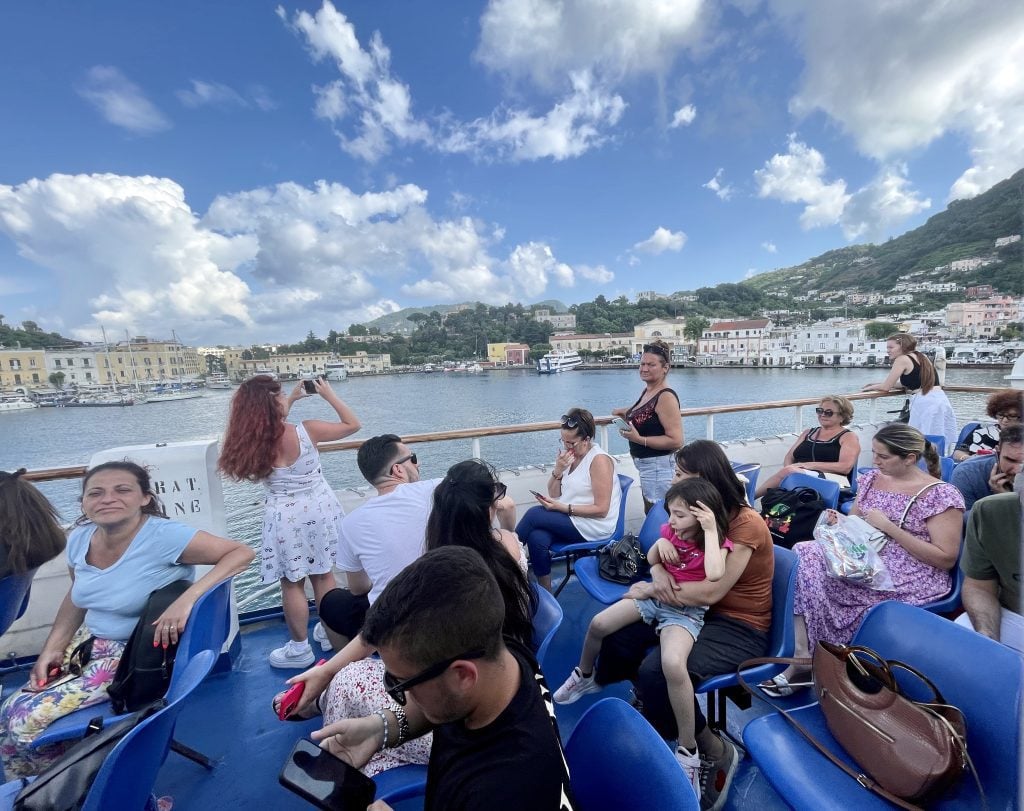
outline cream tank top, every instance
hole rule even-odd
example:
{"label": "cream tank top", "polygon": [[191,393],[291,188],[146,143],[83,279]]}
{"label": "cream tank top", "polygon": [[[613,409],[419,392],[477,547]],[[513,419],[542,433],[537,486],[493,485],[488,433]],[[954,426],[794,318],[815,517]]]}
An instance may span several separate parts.
{"label": "cream tank top", "polygon": [[[579,463],[575,470],[566,472],[563,477],[560,501],[567,504],[593,505],[594,496],[591,478],[591,464],[601,456],[612,457],[594,442],[590,450]],[[617,522],[621,497],[621,491],[617,478],[613,473],[613,478],[609,510],[605,518],[571,516],[570,520],[586,541],[599,540],[612,536]]]}

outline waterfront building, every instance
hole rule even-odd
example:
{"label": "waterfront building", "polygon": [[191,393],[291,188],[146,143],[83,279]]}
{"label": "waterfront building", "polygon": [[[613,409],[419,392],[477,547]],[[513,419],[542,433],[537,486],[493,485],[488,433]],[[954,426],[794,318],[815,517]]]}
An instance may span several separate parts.
{"label": "waterfront building", "polygon": [[549,341],[554,351],[575,351],[580,353],[591,352],[603,352],[607,354],[635,354],[634,347],[635,342],[633,333],[602,333],[604,334],[552,335]]}
{"label": "waterfront building", "polygon": [[715,362],[733,365],[759,365],[766,362],[770,356],[768,343],[773,324],[770,319],[750,319],[752,320],[722,321],[711,324],[704,332],[698,343],[698,354],[712,357]]}
{"label": "waterfront building", "polygon": [[974,301],[954,302],[947,305],[945,309],[945,323],[961,336],[995,338],[1006,325],[1020,318],[1021,302],[1010,296],[994,296],[989,298]]}
{"label": "waterfront building", "polygon": [[673,362],[682,362],[693,353],[694,346],[685,336],[687,318],[680,316],[672,318],[654,318],[634,326],[634,338],[630,354],[636,355],[641,353],[643,345],[653,340],[658,339],[665,341],[671,348]]}
{"label": "waterfront building", "polygon": [[112,377],[110,368],[105,365],[105,352],[101,345],[89,345],[81,347],[71,347],[45,350],[46,371],[42,383],[48,387],[51,375],[58,375],[61,379],[59,388],[83,385],[109,385],[115,382]]}
{"label": "waterfront building", "polygon": [[530,364],[530,348],[527,344],[519,343],[500,342],[487,344],[487,353],[488,361],[496,365],[502,365],[515,366]]}
{"label": "waterfront building", "polygon": [[46,381],[45,360],[44,351],[40,349],[0,349],[0,389],[10,390],[20,386],[41,385],[49,385]]}
{"label": "waterfront building", "polygon": [[239,359],[238,366],[241,380],[254,375],[258,371],[269,370],[274,372],[280,379],[293,379],[306,374],[313,374],[322,373],[325,364],[329,361],[337,360],[331,352],[304,352],[294,353],[271,354],[268,358],[244,360]]}
{"label": "waterfront building", "polygon": [[168,381],[198,381],[205,370],[205,364],[194,347],[186,346],[176,339],[166,340],[151,340],[143,335],[103,347],[95,344],[90,345],[91,350],[96,353],[100,384],[132,385],[140,383]]}

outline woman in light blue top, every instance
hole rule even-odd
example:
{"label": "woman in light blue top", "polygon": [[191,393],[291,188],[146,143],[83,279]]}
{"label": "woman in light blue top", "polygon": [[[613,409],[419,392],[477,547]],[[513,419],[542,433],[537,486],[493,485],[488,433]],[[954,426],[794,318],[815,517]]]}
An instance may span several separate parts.
{"label": "woman in light blue top", "polygon": [[[0,710],[0,750],[7,778],[38,773],[64,752],[70,742],[29,750],[32,740],[53,721],[76,710],[105,700],[125,644],[143,611],[151,592],[179,579],[194,579],[194,565],[206,564],[214,566],[172,603],[154,624],[153,644],[167,647],[179,639],[195,602],[215,584],[244,570],[255,556],[249,547],[167,519],[151,487],[149,473],[133,462],[110,462],[95,467],[85,475],[82,498],[83,514],[68,539],[67,554],[72,585],[62,603],[26,686],[11,696]],[[90,636],[94,637],[89,661],[73,667],[69,657],[75,646]]]}

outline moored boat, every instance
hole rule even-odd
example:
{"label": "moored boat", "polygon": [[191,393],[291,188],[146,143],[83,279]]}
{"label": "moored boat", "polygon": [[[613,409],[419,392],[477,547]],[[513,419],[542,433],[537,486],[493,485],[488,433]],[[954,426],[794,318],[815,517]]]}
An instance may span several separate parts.
{"label": "moored boat", "polygon": [[211,373],[206,379],[206,388],[213,390],[224,390],[231,389],[232,385],[230,380],[225,373]]}
{"label": "moored boat", "polygon": [[324,373],[328,381],[337,382],[346,380],[348,376],[348,371],[343,362],[328,362],[324,364]]}
{"label": "moored boat", "polygon": [[573,369],[582,364],[583,360],[577,352],[573,350],[552,350],[537,360],[537,371],[541,374],[554,374]]}
{"label": "moored boat", "polygon": [[0,412],[7,412],[27,410],[37,408],[38,404],[24,396],[5,396],[0,399]]}

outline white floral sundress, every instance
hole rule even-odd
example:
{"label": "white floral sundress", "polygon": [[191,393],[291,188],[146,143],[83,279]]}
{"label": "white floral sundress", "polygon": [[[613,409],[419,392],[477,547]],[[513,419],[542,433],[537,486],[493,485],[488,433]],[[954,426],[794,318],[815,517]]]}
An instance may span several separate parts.
{"label": "white floral sundress", "polygon": [[284,578],[296,582],[311,574],[326,574],[334,567],[340,523],[345,511],[323,475],[319,454],[302,423],[295,426],[299,442],[300,452],[298,459],[288,467],[275,468],[266,481],[267,491],[262,535],[261,578],[265,585]]}

